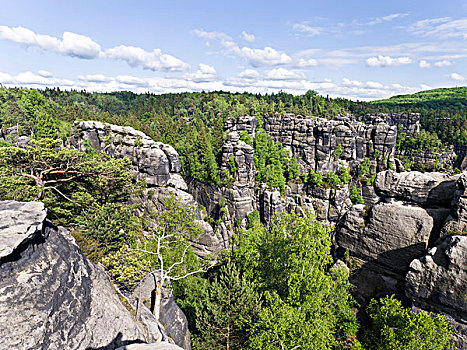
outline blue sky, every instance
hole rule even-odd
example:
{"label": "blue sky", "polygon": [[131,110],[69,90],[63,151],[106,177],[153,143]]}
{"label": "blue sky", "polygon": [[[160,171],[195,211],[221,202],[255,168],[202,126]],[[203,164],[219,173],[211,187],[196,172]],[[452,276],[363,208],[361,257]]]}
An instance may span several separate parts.
{"label": "blue sky", "polygon": [[116,0],[110,1],[36,1],[17,0],[2,2],[0,16],[0,83],[6,86],[23,86],[39,88],[58,86],[64,89],[85,89],[89,91],[131,90],[137,92],[167,92],[224,90],[269,93],[282,90],[298,95],[312,89],[324,95],[364,100],[376,99],[433,88],[467,85],[467,0],[355,1],[244,1],[208,0],[186,1],[175,0],[131,1]]}

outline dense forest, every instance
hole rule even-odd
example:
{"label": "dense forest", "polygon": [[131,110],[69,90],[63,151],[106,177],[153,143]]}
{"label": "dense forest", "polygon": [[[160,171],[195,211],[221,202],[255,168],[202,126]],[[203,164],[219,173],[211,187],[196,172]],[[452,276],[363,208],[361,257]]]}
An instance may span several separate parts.
{"label": "dense forest", "polygon": [[[173,145],[180,155],[184,175],[209,183],[221,185],[219,174],[221,148],[225,141],[224,122],[230,116],[256,115],[261,122],[261,115],[272,113],[292,113],[327,118],[340,114],[404,111],[422,112],[423,131],[417,148],[439,147],[434,134],[445,144],[467,144],[466,117],[467,89],[420,93],[421,97],[399,96],[393,99],[368,103],[322,97],[312,90],[301,96],[283,93],[264,95],[245,93],[210,92],[154,95],[119,92],[106,94],[72,91],[0,88],[0,123],[4,138],[0,140],[0,199],[41,200],[47,204],[50,216],[55,222],[71,228],[76,239],[86,254],[95,261],[102,263],[122,290],[132,290],[147,273],[161,268],[157,254],[161,240],[170,248],[161,253],[167,266],[175,266],[174,273],[189,276],[172,283],[176,300],[188,316],[194,349],[445,349],[450,347],[449,339],[452,331],[445,317],[412,312],[392,296],[373,300],[366,310],[368,321],[364,326],[358,323],[355,310],[359,307],[353,297],[348,271],[334,262],[331,252],[330,228],[307,215],[285,214],[276,216],[267,228],[253,215],[249,215],[247,231],[239,228],[231,249],[204,261],[195,257],[185,238],[201,234],[192,209],[169,197],[163,204],[163,208],[148,218],[136,215],[135,206],[128,203],[131,196],[144,190],[146,184],[133,181],[129,159],[114,159],[89,149],[85,153],[68,147],[67,138],[74,120],[97,120],[133,127],[144,132],[155,140]],[[297,165],[280,144],[276,144],[265,132],[260,131],[252,142],[255,148],[255,163],[258,169],[257,179],[280,188],[297,174]],[[23,148],[12,146],[13,137],[28,135],[31,143]],[[324,181],[320,174],[312,173],[312,181]],[[185,264],[177,264],[181,255]],[[459,102],[450,105],[450,98]]]}
{"label": "dense forest", "polygon": [[246,93],[210,92],[171,94],[136,94],[131,92],[91,93],[84,91],[61,91],[57,89],[36,90],[0,88],[0,124],[4,130],[17,124],[19,136],[54,131],[64,140],[72,122],[76,120],[96,120],[130,126],[142,131],[155,140],[174,146],[180,155],[184,174],[208,183],[220,184],[220,179],[218,174],[221,148],[225,140],[224,123],[227,118],[242,115],[256,115],[260,121],[262,115],[273,113],[290,113],[327,118],[340,114],[364,115],[370,113],[393,112],[420,112],[423,133],[415,137],[400,137],[399,147],[409,150],[411,154],[426,150],[439,151],[449,145],[467,144],[467,113],[464,107],[467,103],[466,88],[444,89],[432,90],[369,103],[324,97],[311,90],[300,97],[282,92],[275,94],[265,95]]}

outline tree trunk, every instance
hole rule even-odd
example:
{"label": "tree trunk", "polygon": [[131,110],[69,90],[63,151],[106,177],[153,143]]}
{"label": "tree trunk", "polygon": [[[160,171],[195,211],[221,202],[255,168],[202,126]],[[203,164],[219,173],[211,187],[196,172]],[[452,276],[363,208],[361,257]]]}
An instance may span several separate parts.
{"label": "tree trunk", "polygon": [[162,294],[162,285],[161,281],[157,281],[156,288],[156,294],[154,312],[155,319],[159,321],[160,317],[160,313]]}

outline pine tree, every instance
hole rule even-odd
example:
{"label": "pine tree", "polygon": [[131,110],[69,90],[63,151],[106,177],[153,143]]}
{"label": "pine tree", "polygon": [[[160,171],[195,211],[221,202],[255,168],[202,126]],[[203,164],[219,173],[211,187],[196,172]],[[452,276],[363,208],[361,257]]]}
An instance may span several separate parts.
{"label": "pine tree", "polygon": [[229,262],[221,268],[217,277],[209,286],[203,299],[205,302],[202,306],[198,306],[197,313],[196,326],[200,333],[198,341],[201,348],[214,350],[221,349],[226,349],[230,350],[246,348],[249,340],[249,329],[255,322],[256,315],[260,309],[260,299],[258,293],[254,290],[254,285],[243,277],[234,263]]}

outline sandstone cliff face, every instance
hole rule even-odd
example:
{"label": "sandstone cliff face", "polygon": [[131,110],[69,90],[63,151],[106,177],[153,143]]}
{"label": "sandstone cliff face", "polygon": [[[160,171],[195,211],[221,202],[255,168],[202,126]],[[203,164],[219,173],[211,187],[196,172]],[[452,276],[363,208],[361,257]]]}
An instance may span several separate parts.
{"label": "sandstone cliff face", "polygon": [[[75,243],[69,232],[62,228],[55,228],[45,220],[46,212],[43,203],[23,203],[3,200],[0,204],[0,217],[4,220],[0,229],[0,235],[4,249],[0,263],[0,333],[2,337],[0,349],[111,349],[134,342],[141,342],[145,340],[143,330],[136,324],[131,315],[120,302],[105,273],[85,258]],[[21,243],[10,238],[14,234],[22,238]]]}
{"label": "sandstone cliff face", "polygon": [[[290,149],[292,154],[300,164],[304,174],[311,169],[325,174],[330,170],[335,171],[339,169],[341,161],[347,162],[352,172],[365,157],[373,157],[375,153],[379,153],[378,158],[378,165],[381,169],[386,168],[383,161],[386,157],[386,162],[393,162],[395,150],[397,131],[397,127],[388,125],[382,121],[374,124],[364,124],[354,120],[350,117],[339,117],[332,120],[290,115],[272,115],[264,117],[263,128],[273,137],[276,142],[281,142],[285,148]],[[334,152],[339,145],[343,148],[340,159],[335,159]]]}

